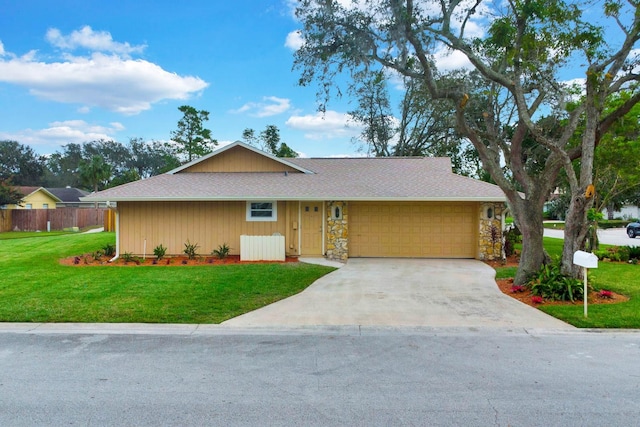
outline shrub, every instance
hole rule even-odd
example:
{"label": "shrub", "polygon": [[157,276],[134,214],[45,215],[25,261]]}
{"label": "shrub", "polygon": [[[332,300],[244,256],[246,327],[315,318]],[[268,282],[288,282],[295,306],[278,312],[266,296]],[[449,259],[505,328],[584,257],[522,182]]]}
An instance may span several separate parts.
{"label": "shrub", "polygon": [[513,285],[511,288],[511,292],[513,293],[517,293],[524,292],[526,289],[526,287],[522,285]]}
{"label": "shrub", "polygon": [[612,297],[613,296],[611,291],[607,290],[601,290],[598,292],[598,296],[601,298],[607,299],[611,299]]}
{"label": "shrub", "polygon": [[102,251],[105,256],[112,257],[115,255],[116,248],[114,244],[108,243],[110,244],[106,244],[102,249]]}
{"label": "shrub", "polygon": [[625,246],[621,247],[615,247],[617,248],[618,260],[621,261],[625,262],[629,261],[630,257],[630,252],[629,247]]}
{"label": "shrub", "polygon": [[221,260],[227,257],[228,256],[231,249],[226,243],[225,243],[217,247],[217,249],[212,250],[212,254],[219,258]]}
{"label": "shrub", "polygon": [[122,258],[125,263],[129,262],[133,262],[135,259],[135,258],[131,252],[126,252],[122,254]]}
{"label": "shrub", "polygon": [[198,256],[197,249],[199,246],[197,243],[192,245],[188,239],[187,242],[183,245],[185,245],[185,248],[183,252],[186,254],[189,260],[193,260],[194,259]]}
{"label": "shrub", "polygon": [[592,253],[597,256],[599,260],[602,260],[606,258],[608,259],[610,254],[611,253],[607,250],[597,250]]}
{"label": "shrub", "polygon": [[167,248],[160,244],[154,248],[153,252],[157,259],[157,260],[161,260],[165,256]]}
{"label": "shrub", "polygon": [[520,242],[522,234],[518,228],[514,225],[509,227],[504,234],[504,242],[505,240],[504,246],[505,256],[509,257],[515,254],[515,244]]}
{"label": "shrub", "polygon": [[640,247],[633,247],[625,246],[621,247],[617,246],[613,246],[605,250],[600,250],[592,252],[598,257],[599,260],[619,261],[626,262],[632,259],[636,259],[640,258]]}
{"label": "shrub", "polygon": [[554,263],[543,266],[538,274],[530,280],[528,284],[533,295],[538,296],[551,301],[570,301],[574,302],[576,299],[581,300],[583,296],[583,287],[580,281],[571,277],[561,274],[561,270],[560,263],[557,259]]}
{"label": "shrub", "polygon": [[101,251],[96,251],[91,254],[94,260],[98,261],[99,260],[100,260],[103,254]]}
{"label": "shrub", "polygon": [[626,247],[629,252],[629,259],[640,259],[640,246],[626,246]]}
{"label": "shrub", "polygon": [[623,228],[627,226],[630,221],[626,220],[599,220],[598,223],[598,227],[602,229],[617,228]]}
{"label": "shrub", "polygon": [[545,301],[544,300],[541,296],[532,296],[532,300],[531,298],[532,303],[537,304],[541,304]]}

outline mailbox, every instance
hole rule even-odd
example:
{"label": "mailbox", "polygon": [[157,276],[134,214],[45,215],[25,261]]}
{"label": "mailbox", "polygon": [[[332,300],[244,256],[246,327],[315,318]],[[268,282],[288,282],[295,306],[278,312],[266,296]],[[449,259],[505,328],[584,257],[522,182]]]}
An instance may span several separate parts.
{"label": "mailbox", "polygon": [[573,258],[573,264],[586,268],[598,268],[598,257],[594,254],[583,251],[575,251]]}

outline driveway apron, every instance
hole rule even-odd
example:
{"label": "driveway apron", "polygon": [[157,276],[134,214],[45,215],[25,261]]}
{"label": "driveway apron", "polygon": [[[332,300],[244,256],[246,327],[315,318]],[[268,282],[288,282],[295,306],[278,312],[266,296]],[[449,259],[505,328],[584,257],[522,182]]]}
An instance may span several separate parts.
{"label": "driveway apron", "polygon": [[299,294],[254,311],[226,321],[223,325],[245,327],[348,325],[391,326],[519,327],[530,328],[574,329],[573,327],[538,310],[505,295],[498,288],[494,279],[495,271],[482,262],[473,260],[417,259],[372,259],[356,258],[349,260],[345,266],[321,278]]}

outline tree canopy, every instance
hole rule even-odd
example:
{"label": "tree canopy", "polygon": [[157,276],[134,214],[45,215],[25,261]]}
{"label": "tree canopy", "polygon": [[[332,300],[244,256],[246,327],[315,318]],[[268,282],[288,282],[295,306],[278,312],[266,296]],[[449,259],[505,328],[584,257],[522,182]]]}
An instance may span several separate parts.
{"label": "tree canopy", "polygon": [[298,153],[292,149],[285,143],[281,141],[280,132],[277,126],[273,125],[267,125],[265,129],[260,132],[259,136],[255,136],[255,129],[247,128],[243,131],[242,136],[243,140],[250,145],[259,146],[264,151],[277,157],[290,158],[298,157]]}
{"label": "tree canopy", "polygon": [[45,161],[44,157],[37,155],[32,148],[15,141],[8,140],[0,141],[0,179],[5,180],[11,178],[15,185],[33,186],[38,185],[42,182],[45,171]]}
{"label": "tree canopy", "polygon": [[211,130],[204,127],[204,122],[209,121],[209,112],[204,110],[198,110],[191,106],[185,105],[178,107],[179,111],[183,113],[183,117],[178,121],[177,130],[171,132],[171,138],[177,145],[177,152],[186,156],[186,161],[189,162],[196,158],[209,153],[213,151],[213,147],[217,145],[217,141],[211,137]]}
{"label": "tree canopy", "polygon": [[10,179],[0,179],[0,206],[12,204],[13,205],[20,205],[24,196],[13,185]]}

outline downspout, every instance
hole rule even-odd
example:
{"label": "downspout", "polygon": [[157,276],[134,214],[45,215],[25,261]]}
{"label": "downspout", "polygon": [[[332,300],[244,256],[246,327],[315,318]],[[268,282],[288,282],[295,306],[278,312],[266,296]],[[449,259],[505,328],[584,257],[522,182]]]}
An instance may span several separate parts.
{"label": "downspout", "polygon": [[304,256],[301,252],[301,239],[302,229],[301,224],[302,226],[301,219],[301,201],[298,201],[298,228],[297,232],[298,242],[298,256]]}
{"label": "downspout", "polygon": [[326,228],[325,230],[325,225],[327,221],[326,215],[327,215],[325,202],[323,199],[322,204],[322,213],[321,234],[322,234],[321,247],[323,257],[326,257],[325,236]]}
{"label": "downspout", "polygon": [[119,258],[120,254],[120,243],[119,222],[119,212],[116,207],[115,213],[116,215],[115,222],[116,222],[115,226],[116,238],[116,251],[115,256],[111,259],[109,261],[110,263],[115,261]]}

